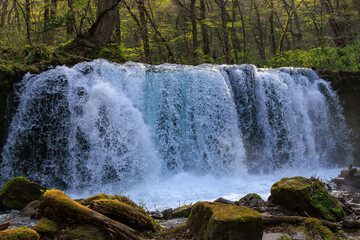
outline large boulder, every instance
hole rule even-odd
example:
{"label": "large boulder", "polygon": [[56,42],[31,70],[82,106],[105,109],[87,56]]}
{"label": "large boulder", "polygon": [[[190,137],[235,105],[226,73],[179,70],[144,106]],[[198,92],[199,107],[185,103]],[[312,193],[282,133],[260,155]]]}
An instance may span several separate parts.
{"label": "large boulder", "polygon": [[21,210],[29,203],[35,200],[38,200],[46,190],[46,188],[36,183],[30,181],[23,177],[16,177],[9,180],[3,187],[0,192],[0,210],[10,209],[14,209]]}
{"label": "large boulder", "polygon": [[35,231],[34,230],[23,227],[21,228],[15,228],[8,230],[0,231],[0,239],[5,240],[39,240],[40,238],[39,234]]}
{"label": "large boulder", "polygon": [[198,202],[193,207],[187,223],[194,238],[198,240],[249,240],[249,239],[253,240],[262,239],[263,231],[263,223],[261,215],[256,211],[246,207],[212,202]]}
{"label": "large boulder", "polygon": [[[87,224],[96,227],[97,229],[101,229],[101,234],[105,234],[107,239],[139,240],[140,238],[135,230],[124,224],[109,218],[104,215],[82,205],[66,196],[63,192],[56,190],[49,190],[44,193],[41,202],[38,207],[33,213],[33,217],[38,218],[46,218],[56,223],[59,228],[60,225],[62,229],[57,229],[57,231],[62,232],[62,230],[70,229],[76,226]],[[74,233],[79,233],[81,229],[80,229]]]}
{"label": "large boulder", "polygon": [[309,179],[302,177],[294,177],[292,178],[284,178],[272,185],[269,201],[279,205],[291,211],[297,212],[303,216],[310,216],[325,219],[329,221],[340,221],[345,217],[345,213],[340,203],[332,196],[326,190],[323,182],[314,178]]}

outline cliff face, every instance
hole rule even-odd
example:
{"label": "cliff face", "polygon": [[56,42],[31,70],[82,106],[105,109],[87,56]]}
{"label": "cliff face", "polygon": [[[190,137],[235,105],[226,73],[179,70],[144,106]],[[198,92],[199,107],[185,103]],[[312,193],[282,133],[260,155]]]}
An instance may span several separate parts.
{"label": "cliff face", "polygon": [[337,72],[329,71],[324,71],[318,70],[319,76],[325,80],[330,81],[332,86],[334,90],[336,90],[343,104],[344,110],[344,115],[346,119],[347,124],[351,129],[353,134],[352,139],[354,143],[355,151],[355,164],[360,166],[360,72],[349,72],[341,71]]}
{"label": "cliff face", "polygon": [[[336,90],[343,104],[345,117],[348,125],[352,130],[353,135],[352,138],[355,148],[355,165],[360,165],[360,72],[350,72],[340,71],[336,72],[332,71],[318,70],[319,76],[325,80],[330,81],[334,90]],[[10,75],[4,72],[0,72],[0,153],[7,137],[7,130],[9,126],[16,104],[13,100],[14,95],[13,84],[21,80],[21,76],[17,75],[17,76]],[[0,155],[0,163],[1,161],[1,153]]]}

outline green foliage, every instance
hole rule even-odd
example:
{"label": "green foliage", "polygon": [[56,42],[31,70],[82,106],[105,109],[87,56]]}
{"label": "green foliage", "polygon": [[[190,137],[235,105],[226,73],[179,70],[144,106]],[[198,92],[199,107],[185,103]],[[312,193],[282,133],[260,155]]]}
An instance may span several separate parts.
{"label": "green foliage", "polygon": [[360,70],[360,55],[359,51],[360,47],[360,39],[356,39],[353,43],[342,48],[330,46],[324,47],[315,48],[307,50],[298,49],[296,50],[290,50],[281,54],[276,55],[267,61],[264,65],[266,67],[275,67],[290,66],[297,67],[316,68],[334,70],[338,70],[338,69],[350,71],[355,71]]}

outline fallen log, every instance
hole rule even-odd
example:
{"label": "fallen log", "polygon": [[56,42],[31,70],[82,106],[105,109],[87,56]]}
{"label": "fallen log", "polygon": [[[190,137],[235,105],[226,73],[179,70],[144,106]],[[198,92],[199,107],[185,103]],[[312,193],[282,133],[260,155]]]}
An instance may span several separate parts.
{"label": "fallen log", "polygon": [[7,222],[0,224],[0,231],[8,229],[11,223],[10,222]]}
{"label": "fallen log", "polygon": [[62,192],[57,190],[49,190],[43,195],[43,199],[39,207],[38,217],[46,217],[50,219],[55,218],[70,218],[79,222],[83,222],[95,225],[96,226],[107,231],[112,239],[135,240],[142,239],[136,235],[136,231],[126,225],[111,219],[78,203],[72,200],[68,197]]}
{"label": "fallen log", "polygon": [[[310,217],[292,216],[279,216],[271,215],[267,213],[262,213],[263,220],[263,224],[266,225],[272,225],[284,223],[291,224],[299,224],[305,222]],[[337,229],[337,228],[341,226],[339,224],[320,219],[319,219],[322,224],[327,227],[331,230],[333,231]]]}

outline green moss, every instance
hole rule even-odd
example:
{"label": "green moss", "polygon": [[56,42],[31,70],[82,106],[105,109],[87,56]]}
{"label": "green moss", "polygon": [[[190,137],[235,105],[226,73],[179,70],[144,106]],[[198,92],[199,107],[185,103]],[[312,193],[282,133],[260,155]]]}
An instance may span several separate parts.
{"label": "green moss", "polygon": [[158,232],[156,233],[150,233],[148,234],[142,233],[139,235],[143,238],[149,238],[153,239],[154,238],[161,237],[165,236],[169,234],[168,232]]}
{"label": "green moss", "polygon": [[20,228],[15,228],[8,230],[0,231],[0,239],[3,240],[39,240],[40,238],[39,234],[35,231],[33,229],[29,229],[24,227]]}
{"label": "green moss", "polygon": [[65,234],[60,237],[59,239],[64,240],[72,240],[76,239],[81,240],[105,240],[109,239],[109,236],[102,231],[98,227],[91,225],[87,224],[85,225],[77,226],[75,229],[71,230]]}
{"label": "green moss", "polygon": [[184,231],[184,229],[188,226],[186,224],[182,224],[182,225],[177,226],[171,229],[171,232],[174,233],[178,233]]}
{"label": "green moss", "polygon": [[303,177],[295,177],[293,178],[284,178],[274,184],[271,189],[271,195],[269,200],[286,208],[292,211],[298,211],[300,214],[305,215],[309,214],[314,217],[320,217],[330,221],[340,221],[345,215],[345,213],[337,200],[326,191],[324,184],[320,180],[313,178],[308,179]]}
{"label": "green moss", "polygon": [[96,195],[79,201],[80,204],[87,206],[87,205],[91,205],[92,202],[98,200],[107,200],[105,199],[113,200],[117,200],[130,206],[143,213],[144,214],[146,214],[146,212],[143,208],[139,206],[131,200],[126,197],[118,195],[109,195],[102,193],[97,195]]}
{"label": "green moss", "polygon": [[174,218],[188,218],[189,214],[190,215],[192,207],[192,205],[184,205],[186,206],[182,206],[173,210],[171,214],[171,217]]}
{"label": "green moss", "polygon": [[194,205],[188,219],[187,224],[195,238],[202,239],[230,239],[234,236],[240,234],[246,238],[251,239],[261,239],[262,235],[263,224],[261,215],[256,211],[246,207],[219,203],[215,202],[212,203],[208,202],[199,202]]}
{"label": "green moss", "polygon": [[5,183],[5,184],[0,191],[0,197],[6,192],[11,184],[16,183],[20,183],[22,182],[29,183],[31,182],[24,177],[15,177],[11,179]]}
{"label": "green moss", "polygon": [[70,210],[74,213],[72,214],[81,213],[87,214],[90,213],[91,215],[92,210],[74,201],[67,196],[61,191],[57,190],[48,190],[44,193],[43,197],[43,201],[46,202],[52,202],[55,206],[53,207],[60,209],[66,209]]}
{"label": "green moss", "polygon": [[39,199],[40,197],[46,189],[40,185],[36,183],[31,182],[23,177],[16,177],[9,180],[3,187],[0,192],[0,208],[9,209],[14,209],[21,210],[31,201]]}
{"label": "green moss", "polygon": [[46,218],[41,218],[39,222],[35,225],[33,229],[39,233],[43,233],[53,235],[57,232],[57,224],[53,221]]}
{"label": "green moss", "polygon": [[304,223],[307,228],[312,230],[316,232],[318,234],[324,239],[330,239],[334,238],[334,236],[332,232],[325,226],[323,226],[321,222],[318,219],[314,218],[308,218]]}
{"label": "green moss", "polygon": [[155,231],[157,230],[157,226],[154,219],[147,214],[140,211],[136,209],[132,206],[120,201],[117,199],[101,199],[99,200],[93,200],[93,204],[92,206],[93,210],[105,215],[110,218],[114,219],[114,220],[122,222],[136,229],[142,231],[142,230],[149,231],[147,230]]}

